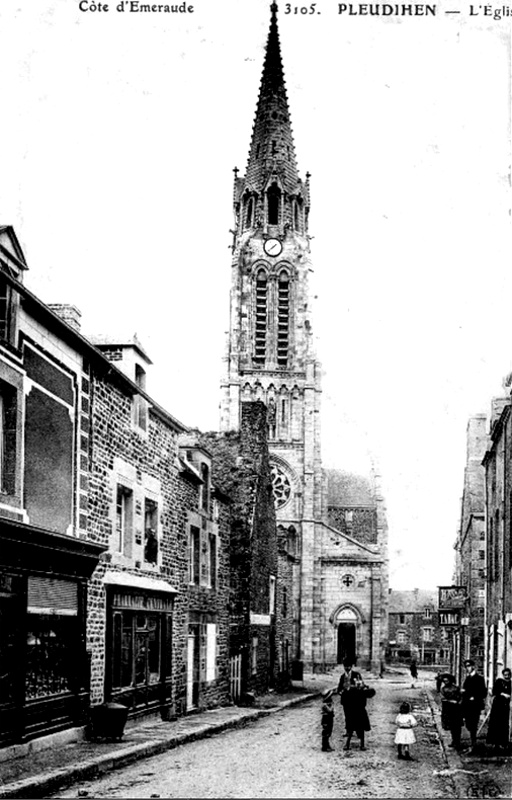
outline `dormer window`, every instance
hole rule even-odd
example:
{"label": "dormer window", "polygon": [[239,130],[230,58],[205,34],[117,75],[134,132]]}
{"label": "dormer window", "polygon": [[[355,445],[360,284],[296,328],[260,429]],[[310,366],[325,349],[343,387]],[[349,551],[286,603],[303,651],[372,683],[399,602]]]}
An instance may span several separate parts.
{"label": "dormer window", "polygon": [[202,462],[201,467],[201,477],[203,482],[201,489],[201,507],[203,511],[208,512],[209,508],[209,499],[210,489],[209,485],[210,477],[210,471],[208,465]]}
{"label": "dormer window", "polygon": [[146,372],[139,364],[135,364],[135,382],[140,389],[145,390],[146,386]]}
{"label": "dormer window", "polygon": [[4,277],[0,275],[0,341],[14,344],[15,334],[15,295],[12,288]]}

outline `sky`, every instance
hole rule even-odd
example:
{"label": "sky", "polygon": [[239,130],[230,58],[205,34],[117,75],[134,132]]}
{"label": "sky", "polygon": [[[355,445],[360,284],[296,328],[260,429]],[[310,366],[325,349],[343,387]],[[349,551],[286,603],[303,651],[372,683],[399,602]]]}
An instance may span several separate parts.
{"label": "sky", "polygon": [[[339,12],[338,2],[319,0],[313,8],[279,3],[278,21],[297,159],[301,176],[310,171],[313,320],[317,353],[323,367],[322,445],[324,466],[364,472],[372,460],[380,471],[389,522],[391,587],[400,589],[451,584],[464,471],[466,426],[470,415],[489,411],[491,397],[503,394],[502,379],[512,368],[510,236],[510,21],[483,15],[485,7],[460,0],[441,0],[434,16],[363,16]],[[267,0],[191,0],[192,11],[172,13],[117,12],[118,1],[101,4],[68,0],[3,0],[0,9],[0,72],[2,79],[0,223],[13,225],[30,264],[24,283],[45,302],[73,303],[81,310],[83,333],[137,333],[153,362],[148,378],[148,392],[184,424],[207,430],[218,429],[218,409],[229,309],[233,168],[245,171],[270,16]]]}

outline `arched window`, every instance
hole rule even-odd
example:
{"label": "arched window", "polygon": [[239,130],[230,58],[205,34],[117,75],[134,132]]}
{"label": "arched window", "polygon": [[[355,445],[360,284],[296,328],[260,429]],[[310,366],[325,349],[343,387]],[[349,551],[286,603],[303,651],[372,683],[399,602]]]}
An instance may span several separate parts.
{"label": "arched window", "polygon": [[256,277],[255,298],[255,323],[254,346],[254,354],[253,359],[255,364],[264,364],[266,357],[267,310],[268,294],[268,285],[266,273],[263,269],[260,269]]}
{"label": "arched window", "polygon": [[276,183],[273,183],[268,190],[267,194],[268,216],[268,225],[278,225],[279,223],[280,200],[281,194],[280,190]]}
{"label": "arched window", "polygon": [[253,216],[254,202],[252,197],[246,198],[245,206],[246,210],[245,217],[245,228],[247,229],[251,227],[253,223]]}
{"label": "arched window", "polygon": [[294,228],[298,231],[302,230],[303,220],[303,202],[301,197],[298,197],[295,202],[294,209]]}
{"label": "arched window", "polygon": [[209,484],[210,480],[210,474],[208,465],[202,462],[201,467],[201,475],[203,482],[201,489],[201,506],[203,510],[207,512],[209,509],[209,498],[210,488]]}
{"label": "arched window", "polygon": [[289,350],[289,324],[290,302],[290,291],[289,276],[287,272],[283,270],[279,275],[278,282],[278,330],[277,353],[277,365],[287,367]]}

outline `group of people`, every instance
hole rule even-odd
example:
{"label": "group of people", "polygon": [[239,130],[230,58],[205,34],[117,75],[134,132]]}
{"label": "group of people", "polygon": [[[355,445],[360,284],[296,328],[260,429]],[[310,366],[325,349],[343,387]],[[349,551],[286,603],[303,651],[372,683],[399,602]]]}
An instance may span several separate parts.
{"label": "group of people", "polygon": [[[450,730],[452,739],[450,746],[456,749],[461,748],[461,734],[463,722],[469,733],[471,741],[471,750],[476,750],[477,736],[481,713],[485,706],[487,690],[484,678],[477,671],[473,660],[469,659],[463,663],[467,673],[461,688],[457,686],[455,677],[447,673],[441,676],[440,689],[442,700],[441,724],[444,730]],[[511,690],[511,669],[505,668],[502,672],[502,678],[498,678],[493,685],[493,699],[489,716],[486,742],[498,750],[509,748],[509,721]]]}
{"label": "group of people", "polygon": [[[344,750],[350,750],[352,737],[355,733],[359,740],[361,750],[366,750],[365,743],[365,733],[371,729],[368,713],[366,708],[367,700],[375,696],[375,690],[364,683],[361,674],[353,668],[352,662],[347,659],[336,690],[326,690],[323,695],[322,714],[322,751],[334,751],[329,742],[333,730],[334,714],[333,697],[335,693],[339,695],[345,718],[345,735],[346,739]],[[402,703],[396,718],[397,731],[395,739],[398,749],[398,759],[411,760],[409,745],[415,742],[414,728],[417,722],[408,703]]]}
{"label": "group of people", "polygon": [[[442,699],[441,721],[443,729],[450,731],[452,737],[450,746],[460,750],[462,727],[464,723],[470,735],[472,752],[476,747],[480,715],[485,706],[487,690],[484,678],[477,672],[474,660],[468,659],[463,663],[467,673],[461,688],[457,684],[454,676],[446,673],[440,677],[438,685]],[[351,661],[345,661],[337,689],[324,691],[321,717],[322,731],[322,751],[333,751],[329,741],[333,731],[334,713],[333,696],[338,693],[344,711],[346,743],[343,750],[349,750],[354,732],[358,738],[361,750],[365,750],[365,733],[371,729],[368,713],[366,708],[367,700],[375,695],[375,690],[364,683],[360,673],[354,667]],[[509,722],[511,691],[511,670],[507,668],[502,670],[502,677],[495,681],[492,692],[493,698],[488,722],[487,743],[498,749],[509,749]],[[416,740],[414,730],[418,723],[411,711],[410,703],[402,702],[395,721],[397,728],[395,739],[399,759],[411,760],[410,747]],[[413,680],[417,677],[417,668],[414,664],[416,675],[412,674]]]}

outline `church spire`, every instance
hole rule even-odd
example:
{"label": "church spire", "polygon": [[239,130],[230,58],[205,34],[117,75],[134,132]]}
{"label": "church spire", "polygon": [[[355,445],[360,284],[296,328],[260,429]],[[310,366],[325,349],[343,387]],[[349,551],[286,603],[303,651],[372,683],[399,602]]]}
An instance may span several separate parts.
{"label": "church spire", "polygon": [[296,162],[284,75],[277,22],[277,3],[272,3],[271,8],[271,19],[258,101],[246,174],[246,185],[258,193],[264,190],[272,176],[278,177],[285,192],[296,193],[299,180]]}

